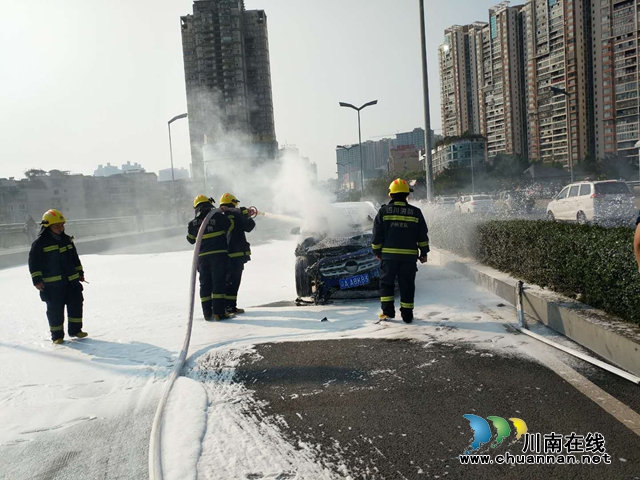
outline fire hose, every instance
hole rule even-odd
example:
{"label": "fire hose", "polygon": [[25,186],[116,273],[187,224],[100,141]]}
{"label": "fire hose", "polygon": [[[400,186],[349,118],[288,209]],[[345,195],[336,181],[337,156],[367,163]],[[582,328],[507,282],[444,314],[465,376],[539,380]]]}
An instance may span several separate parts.
{"label": "fire hose", "polygon": [[187,332],[184,341],[183,347],[178,359],[165,387],[162,397],[157,408],[151,431],[149,450],[149,476],[150,480],[163,480],[163,475],[161,453],[161,443],[162,421],[163,414],[169,395],[176,380],[184,366],[189,345],[193,322],[195,297],[196,275],[200,250],[204,233],[211,217],[220,210],[213,209],[206,216],[199,229],[195,245],[192,264],[189,300],[189,310],[187,326]]}
{"label": "fire hose", "polygon": [[[191,336],[195,304],[195,298],[196,276],[200,249],[204,233],[211,217],[220,210],[214,208],[207,215],[200,226],[196,240],[193,257],[190,281],[189,304],[189,309],[187,325],[187,330],[182,349],[173,370],[170,375],[157,408],[150,435],[149,456],[149,480],[163,480],[161,449],[162,420],[165,407],[174,384],[185,364]],[[259,212],[257,208],[252,206],[248,208],[250,217],[255,218],[260,215],[266,217],[291,222],[298,223],[302,220],[295,217]]]}

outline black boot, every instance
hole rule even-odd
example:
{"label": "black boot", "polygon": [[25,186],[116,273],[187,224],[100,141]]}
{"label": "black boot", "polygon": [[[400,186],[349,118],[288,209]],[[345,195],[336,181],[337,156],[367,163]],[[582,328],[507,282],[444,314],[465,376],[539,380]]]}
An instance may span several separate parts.
{"label": "black boot", "polygon": [[413,316],[413,310],[411,309],[407,309],[401,308],[401,315],[404,322],[408,324],[412,323],[414,317]]}

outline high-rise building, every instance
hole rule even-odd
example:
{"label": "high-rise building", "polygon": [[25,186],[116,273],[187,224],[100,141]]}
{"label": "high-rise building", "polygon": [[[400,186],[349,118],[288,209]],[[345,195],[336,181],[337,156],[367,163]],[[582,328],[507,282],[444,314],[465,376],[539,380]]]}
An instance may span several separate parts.
{"label": "high-rise building", "polygon": [[592,82],[592,65],[589,8],[583,0],[527,0],[523,13],[523,21],[526,31],[525,63],[526,67],[526,107],[529,159],[550,162],[560,162],[574,165],[593,151],[593,119],[591,86]]}
{"label": "high-rise building", "polygon": [[635,145],[640,137],[639,133],[640,105],[639,101],[640,87],[639,66],[640,45],[640,0],[592,0],[592,15],[594,78],[596,157],[601,158],[612,156],[627,157],[639,155]]}
{"label": "high-rise building", "polygon": [[453,26],[445,30],[445,39],[439,50],[443,135],[447,137],[458,137],[464,134],[479,134],[487,137],[487,157],[492,158],[499,154],[526,154],[525,120],[524,111],[523,44],[524,40],[521,19],[522,6],[510,7],[507,1],[489,9],[489,23],[479,22],[464,26]]}
{"label": "high-rise building", "polygon": [[523,38],[520,17],[522,6],[510,7],[507,1],[489,9],[489,25],[476,29],[476,48],[478,60],[478,76],[480,109],[482,113],[480,133],[487,138],[487,152],[489,160],[499,154],[511,154],[520,155],[526,153],[526,140],[524,128],[524,97],[522,55]]}
{"label": "high-rise building", "polygon": [[[362,143],[362,153],[363,175],[365,181],[383,176],[389,173],[389,161],[391,149],[409,147],[413,150],[424,152],[425,144],[425,130],[419,127],[407,132],[397,133],[395,138],[385,138],[375,141],[369,140]],[[336,162],[339,181],[343,188],[360,189],[361,180],[360,157],[360,148],[358,144],[336,148]],[[432,146],[434,145],[435,137],[432,129],[430,141]]]}
{"label": "high-rise building", "polygon": [[446,29],[444,42],[439,49],[439,59],[441,94],[441,103],[443,134],[448,137],[460,136],[464,133],[478,133],[480,126],[476,61],[476,30],[482,28],[483,24],[478,24],[463,26],[456,25]]}
{"label": "high-rise building", "polygon": [[[404,132],[396,134],[396,138],[394,142],[394,147],[409,146],[413,146],[417,150],[425,150],[425,130],[419,126],[410,132]],[[433,148],[433,131],[431,131],[431,145]]]}
{"label": "high-rise building", "polygon": [[193,5],[193,14],[181,17],[182,38],[193,173],[194,178],[202,178],[204,174],[204,158],[225,161],[227,156],[242,157],[253,159],[275,158],[277,153],[271,85],[266,13],[262,10],[246,11],[243,0],[196,0]]}

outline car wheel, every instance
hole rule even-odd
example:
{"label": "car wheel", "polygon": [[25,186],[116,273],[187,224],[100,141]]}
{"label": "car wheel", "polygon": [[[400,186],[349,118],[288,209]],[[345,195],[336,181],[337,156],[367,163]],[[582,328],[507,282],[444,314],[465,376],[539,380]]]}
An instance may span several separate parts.
{"label": "car wheel", "polygon": [[554,212],[549,211],[547,214],[547,220],[551,222],[553,222],[555,221],[555,217],[553,213]]}
{"label": "car wheel", "polygon": [[589,222],[587,222],[587,218],[585,213],[581,211],[580,210],[577,214],[577,223],[581,225],[585,225]]}
{"label": "car wheel", "polygon": [[296,286],[296,290],[298,297],[308,297],[312,295],[312,288],[311,279],[307,273],[306,270],[311,264],[308,257],[304,256],[296,257],[295,274]]}

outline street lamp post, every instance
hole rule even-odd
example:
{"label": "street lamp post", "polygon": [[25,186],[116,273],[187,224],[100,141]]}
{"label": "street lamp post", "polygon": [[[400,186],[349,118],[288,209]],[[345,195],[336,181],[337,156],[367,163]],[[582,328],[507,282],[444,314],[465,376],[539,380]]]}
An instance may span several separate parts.
{"label": "street lamp post", "polygon": [[189,115],[185,113],[174,117],[168,121],[169,142],[170,150],[171,167],[172,181],[172,189],[174,205],[176,216],[177,223],[179,223],[179,212],[176,197],[175,182],[174,167],[172,150],[171,127],[171,123],[177,120],[185,118]]}
{"label": "street lamp post", "polygon": [[471,170],[472,190],[472,194],[475,194],[475,190],[474,173],[474,167],[473,152],[474,151],[470,150],[471,154],[470,160],[471,164]]}
{"label": "street lamp post", "polygon": [[640,141],[639,141],[635,144],[635,148],[638,148],[638,154],[639,172],[639,182],[640,180]]}
{"label": "street lamp post", "polygon": [[574,181],[573,162],[572,148],[571,127],[569,98],[571,97],[571,93],[566,90],[559,88],[551,86],[550,88],[552,93],[561,95],[565,96],[567,116],[567,136],[569,151],[569,163],[570,167],[571,183],[575,182]]}
{"label": "street lamp post", "polygon": [[362,152],[361,131],[361,126],[360,111],[369,106],[376,105],[379,101],[375,100],[365,104],[358,108],[351,104],[343,102],[339,102],[340,107],[344,107],[351,108],[357,111],[358,115],[359,146],[360,154],[361,183],[361,195],[364,200],[364,173]]}
{"label": "street lamp post", "polygon": [[419,0],[420,14],[421,38],[422,67],[423,73],[423,88],[424,104],[425,126],[425,147],[426,153],[425,157],[427,197],[429,201],[433,200],[433,167],[431,143],[431,130],[430,107],[427,60],[426,41],[426,33],[424,9],[424,0]]}

